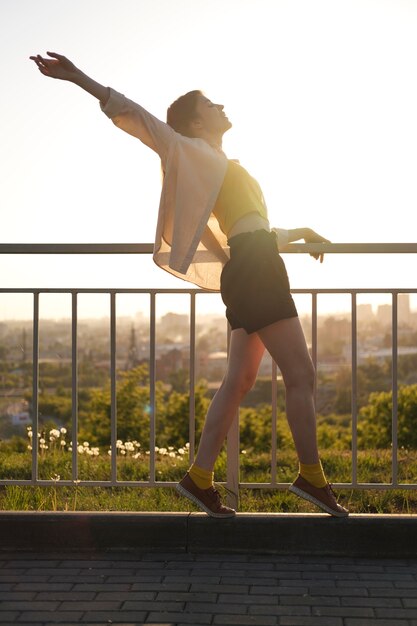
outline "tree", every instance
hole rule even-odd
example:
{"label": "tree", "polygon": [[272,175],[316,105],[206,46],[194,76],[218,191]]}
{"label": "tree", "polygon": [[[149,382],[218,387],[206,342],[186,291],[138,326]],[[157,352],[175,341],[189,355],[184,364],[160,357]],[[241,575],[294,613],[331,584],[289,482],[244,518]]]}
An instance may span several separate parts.
{"label": "tree", "polygon": [[[387,392],[371,393],[368,404],[360,410],[359,436],[363,447],[376,447],[381,448],[390,447],[392,440],[392,391]],[[417,450],[417,384],[409,386],[400,386],[398,390],[398,446]]]}

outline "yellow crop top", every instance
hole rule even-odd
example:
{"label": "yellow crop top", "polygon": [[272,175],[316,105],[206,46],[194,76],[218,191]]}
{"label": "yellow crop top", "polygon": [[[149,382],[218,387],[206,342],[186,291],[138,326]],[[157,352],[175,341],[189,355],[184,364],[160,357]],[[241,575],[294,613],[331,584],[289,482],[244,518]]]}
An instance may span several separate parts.
{"label": "yellow crop top", "polygon": [[225,177],[214,207],[213,212],[219,223],[221,229],[226,236],[236,221],[248,213],[257,212],[263,217],[267,219],[267,210],[262,191],[258,182],[236,161],[229,160]]}

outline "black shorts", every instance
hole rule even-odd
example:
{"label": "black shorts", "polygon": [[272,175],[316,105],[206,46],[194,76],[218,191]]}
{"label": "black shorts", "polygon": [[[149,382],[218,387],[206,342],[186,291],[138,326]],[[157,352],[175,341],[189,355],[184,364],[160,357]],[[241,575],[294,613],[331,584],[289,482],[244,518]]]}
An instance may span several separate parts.
{"label": "black shorts", "polygon": [[298,316],[294,302],[290,292],[290,287],[288,277],[284,263],[279,254],[276,233],[263,230],[258,230],[253,232],[243,233],[232,237],[228,242],[230,249],[230,259],[223,268],[221,279],[221,295],[226,308],[226,316],[233,330],[240,328],[244,328],[248,334],[255,332],[277,321]]}

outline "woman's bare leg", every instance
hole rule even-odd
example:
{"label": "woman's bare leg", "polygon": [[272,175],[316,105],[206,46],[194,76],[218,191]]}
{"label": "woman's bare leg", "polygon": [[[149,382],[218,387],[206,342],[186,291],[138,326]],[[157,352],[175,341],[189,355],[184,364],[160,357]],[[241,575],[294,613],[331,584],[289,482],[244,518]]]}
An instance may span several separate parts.
{"label": "woman's bare leg", "polygon": [[281,371],[286,389],[286,407],[287,417],[294,441],[300,463],[314,464],[319,462],[319,454],[317,444],[316,419],[314,401],[314,382],[315,374],[299,319],[297,317],[279,321],[264,328],[257,333]]}
{"label": "woman's bare leg", "polygon": [[208,410],[195,461],[196,465],[208,471],[212,471],[217,457],[238,409],[241,400],[251,388],[255,382],[260,362],[264,352],[264,345],[256,333],[248,335],[244,329],[235,329],[231,334],[227,370],[220,387],[213,399]]}

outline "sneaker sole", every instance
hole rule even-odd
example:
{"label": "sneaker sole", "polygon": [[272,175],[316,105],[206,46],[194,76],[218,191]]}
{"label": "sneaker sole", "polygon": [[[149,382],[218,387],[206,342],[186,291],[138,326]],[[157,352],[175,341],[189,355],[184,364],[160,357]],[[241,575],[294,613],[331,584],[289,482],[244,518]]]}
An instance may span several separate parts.
{"label": "sneaker sole", "polygon": [[228,518],[235,517],[236,513],[221,514],[215,513],[211,510],[195,496],[189,492],[183,487],[179,484],[177,484],[176,489],[179,493],[187,498],[191,501],[195,503],[196,505],[210,516],[214,518],[222,519],[223,518]]}
{"label": "sneaker sole", "polygon": [[342,518],[343,517],[347,517],[349,514],[349,512],[344,512],[336,511],[325,504],[307,492],[306,492],[299,488],[292,485],[289,487],[289,491],[306,500],[314,504],[326,512],[333,516]]}

